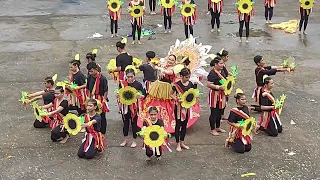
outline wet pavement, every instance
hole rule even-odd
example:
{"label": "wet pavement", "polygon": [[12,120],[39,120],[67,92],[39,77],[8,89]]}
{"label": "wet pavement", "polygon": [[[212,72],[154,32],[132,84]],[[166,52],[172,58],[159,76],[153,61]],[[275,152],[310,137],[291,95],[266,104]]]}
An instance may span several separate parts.
{"label": "wet pavement", "polygon": [[[224,47],[230,52],[229,66],[238,65],[240,74],[237,78],[237,86],[245,91],[250,103],[252,90],[255,85],[253,56],[262,54],[269,65],[280,65],[285,58],[292,56],[296,58],[297,70],[293,73],[277,73],[274,94],[278,97],[285,92],[288,96],[281,118],[284,126],[284,133],[275,138],[268,137],[262,133],[254,137],[252,151],[245,154],[237,154],[223,148],[227,134],[214,137],[209,134],[209,125],[208,120],[209,112],[206,101],[207,88],[201,87],[200,91],[204,93],[201,98],[201,117],[193,127],[188,130],[186,142],[192,149],[178,153],[174,151],[165,153],[161,161],[146,162],[144,152],[140,147],[135,149],[118,147],[122,140],[122,121],[117,112],[114,96],[115,84],[108,74],[111,112],[107,114],[108,124],[106,142],[107,146],[106,151],[92,160],[82,160],[76,156],[82,138],[80,134],[72,138],[64,145],[51,142],[48,129],[33,129],[34,118],[31,108],[25,110],[18,101],[22,90],[35,91],[42,89],[44,77],[58,73],[58,81],[67,79],[68,62],[77,53],[81,54],[82,67],[85,73],[85,54],[98,47],[97,62],[104,67],[110,58],[116,58],[117,52],[114,46],[120,38],[110,38],[109,19],[106,15],[105,2],[96,0],[24,1],[2,0],[0,4],[0,90],[1,94],[0,141],[0,179],[109,179],[241,179],[240,174],[253,172],[257,174],[246,179],[320,179],[319,122],[319,104],[320,98],[319,81],[320,65],[319,60],[320,24],[318,7],[314,8],[309,20],[308,35],[286,34],[282,31],[269,28],[265,25],[262,1],[255,4],[255,15],[250,26],[252,36],[247,43],[239,44],[237,35],[238,25],[234,2],[226,2],[223,15],[221,17],[221,30],[219,34],[210,32],[209,17],[206,13],[206,1],[198,1],[199,20],[194,28],[198,42],[212,45],[212,54]],[[142,45],[128,45],[127,50],[136,57],[143,58],[146,51],[151,50],[155,51],[159,57],[164,57],[177,38],[184,39],[183,25],[177,12],[173,20],[173,34],[164,34],[162,28],[157,28],[157,24],[162,24],[162,15],[146,16],[144,28],[153,28],[157,33],[152,40],[142,39]],[[285,0],[276,5],[273,22],[281,22],[299,18],[298,3]],[[119,23],[119,34],[123,36],[131,32],[127,13],[125,13]],[[89,38],[95,33],[103,34],[101,38]],[[228,109],[236,104],[231,97]],[[222,126],[228,129],[225,121]],[[289,124],[292,119],[296,125]],[[257,119],[260,114],[253,114]],[[143,142],[139,138],[139,146]],[[297,153],[289,156],[290,152]]]}

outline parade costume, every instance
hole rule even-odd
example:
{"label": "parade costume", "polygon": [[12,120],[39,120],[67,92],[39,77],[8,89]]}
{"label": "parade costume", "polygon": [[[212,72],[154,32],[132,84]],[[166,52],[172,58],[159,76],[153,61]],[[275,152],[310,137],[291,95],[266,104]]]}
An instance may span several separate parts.
{"label": "parade costume", "polygon": [[145,63],[147,64],[143,64],[139,66],[139,70],[143,72],[144,76],[143,81],[144,85],[144,89],[145,89],[147,93],[151,85],[151,83],[155,82],[157,79],[157,73],[152,64],[150,63]]}
{"label": "parade costume", "polygon": [[269,20],[270,22],[273,16],[273,9],[276,3],[276,0],[264,0],[265,12],[265,18],[267,22]]}
{"label": "parade costume", "polygon": [[164,27],[166,31],[168,29],[170,31],[171,31],[172,25],[172,16],[175,10],[177,2],[175,1],[177,0],[170,0],[168,4],[166,1],[167,0],[160,0],[161,9],[160,11],[162,15],[163,13],[164,19]]}
{"label": "parade costume", "polygon": [[100,72],[97,77],[89,76],[88,75],[87,83],[87,87],[86,87],[89,92],[89,96],[88,97],[98,100],[101,102],[102,106],[101,121],[101,128],[100,132],[103,134],[107,133],[106,132],[107,123],[106,118],[106,112],[109,112],[109,108],[107,103],[109,99],[105,99],[104,95],[106,94],[104,93],[108,93],[108,82],[106,78]]}
{"label": "parade costume", "polygon": [[190,38],[189,37],[189,32],[187,31],[190,31],[190,35],[194,35],[193,26],[196,22],[197,16],[197,11],[196,6],[193,0],[190,1],[190,3],[186,3],[186,0],[183,0],[182,3],[181,9],[182,19],[183,23],[184,21],[184,26],[186,39]]}
{"label": "parade costume", "polygon": [[149,7],[151,12],[155,12],[156,4],[156,0],[149,0]]}
{"label": "parade costume", "polygon": [[123,2],[119,0],[109,0],[107,4],[107,8],[109,12],[110,22],[111,33],[113,36],[114,32],[116,35],[118,31],[118,21],[120,18],[121,13],[122,9],[122,6]]}
{"label": "parade costume", "polygon": [[[86,112],[85,107],[86,95],[87,93],[85,88],[80,89],[76,88],[86,84],[86,77],[80,70],[73,74],[73,72],[69,77],[69,83],[73,86],[72,90],[69,91],[71,92],[66,91],[66,93],[69,97],[69,101],[70,109],[72,109],[77,110],[78,114],[79,115],[80,115]],[[68,89],[68,86],[65,87]]]}
{"label": "parade costume", "polygon": [[314,1],[312,0],[300,0],[300,8],[299,8],[301,19],[300,17],[299,30],[300,33],[302,29],[302,25],[304,25],[304,29],[302,30],[306,31],[307,26],[308,22],[308,19],[313,7],[314,3]]}
{"label": "parade costume", "polygon": [[134,4],[134,1],[130,1],[129,6],[129,10],[131,11],[130,15],[131,15],[130,21],[132,26],[132,33],[133,41],[135,41],[136,37],[136,33],[137,31],[138,40],[140,41],[141,38],[142,26],[144,19],[143,14],[144,16],[144,6],[138,5],[140,4],[140,0],[138,4]]}
{"label": "parade costume", "polygon": [[64,138],[69,134],[66,130],[63,125],[63,117],[67,115],[69,111],[69,108],[68,101],[64,99],[58,104],[57,100],[59,99],[55,98],[53,105],[53,111],[54,111],[60,106],[64,109],[60,112],[53,115],[52,116],[53,120],[50,121],[50,127],[52,128],[51,133],[51,137],[52,141],[57,142],[60,138]]}
{"label": "parade costume", "polygon": [[246,34],[246,38],[250,37],[249,36],[249,29],[250,19],[254,14],[254,10],[252,4],[253,6],[254,1],[250,0],[238,0],[236,4],[238,8],[237,9],[239,24],[239,37],[242,38],[243,31],[243,27],[245,24]]}
{"label": "parade costume", "polygon": [[[248,152],[251,150],[251,144],[252,136],[251,132],[254,127],[255,123],[252,122],[256,122],[251,118],[250,120],[250,116],[249,109],[246,105],[241,107],[233,108],[230,111],[229,118],[228,116],[228,121],[232,123],[236,123],[238,127],[232,126],[230,126],[229,138],[227,140],[228,145],[232,145],[231,146],[235,152],[241,153]],[[253,121],[248,125],[250,126],[241,127],[242,125],[241,123],[245,124],[245,123],[249,121]],[[242,131],[246,131],[247,129],[251,131],[247,135],[246,133]]]}
{"label": "parade costume", "polygon": [[[208,100],[211,112],[210,115],[209,119],[211,130],[213,130],[217,128],[220,128],[220,124],[221,118],[224,112],[224,110],[226,106],[226,98],[225,91],[217,89],[213,89],[209,88],[209,93]],[[215,85],[222,85],[220,80],[225,80],[227,76],[224,71],[219,72],[213,68],[207,77],[207,80]]]}
{"label": "parade costume", "polygon": [[[146,146],[144,142],[144,144],[146,149],[146,154],[148,157],[152,157],[153,155],[157,157],[161,157],[163,150],[163,149],[162,145],[157,147],[151,147],[147,145]],[[153,123],[149,120],[145,120],[143,123],[143,128],[149,127],[152,126],[160,126],[162,129],[164,125],[163,122],[163,121],[158,119],[155,123]],[[158,153],[157,151],[158,149]]]}
{"label": "parade costume", "polygon": [[[164,124],[164,128],[166,132],[171,133],[175,132],[176,121],[174,115],[174,102],[171,98],[172,82],[176,82],[176,78],[175,73],[171,75],[166,75],[162,78],[152,83],[147,96],[144,103],[143,110],[139,113],[138,126],[141,127],[144,120],[148,116],[147,111],[150,106],[154,106],[158,108],[159,112],[159,119],[163,120]],[[205,60],[211,56],[208,53],[212,47],[208,45],[196,44],[194,39],[191,35],[189,39],[181,42],[177,39],[175,45],[171,46],[169,51],[167,57],[161,60],[161,66],[167,70],[170,68],[173,70],[175,68],[166,66],[168,57],[172,54],[178,58],[188,56],[190,59],[189,67],[191,74],[190,81],[194,83],[203,84],[199,81],[199,77],[207,76],[208,73],[202,67],[207,65]],[[200,106],[198,102],[192,107],[192,117],[190,117],[188,122],[187,127],[188,128],[196,122],[200,116]]]}
{"label": "parade costume", "polygon": [[260,100],[261,96],[264,91],[264,87],[263,78],[265,75],[272,76],[270,75],[275,75],[277,71],[277,69],[272,69],[272,67],[271,66],[268,66],[264,67],[257,67],[255,70],[256,82],[257,86],[254,90],[253,96],[252,96],[259,105],[261,105]]}
{"label": "parade costume", "polygon": [[101,116],[97,114],[91,117],[90,116],[89,114],[85,114],[84,119],[84,123],[88,123],[93,120],[96,120],[96,123],[88,127],[86,127],[86,131],[84,135],[84,139],[83,139],[79,149],[78,152],[78,156],[81,158],[91,159],[95,156],[97,152],[104,151],[104,142],[105,138],[103,134],[100,132],[101,126]]}
{"label": "parade costume", "polygon": [[[123,134],[125,137],[128,136],[130,122],[131,122],[133,137],[135,140],[137,136],[137,122],[139,110],[142,104],[142,99],[137,100],[137,97],[138,93],[144,95],[145,97],[146,93],[141,83],[135,80],[134,82],[130,83],[129,83],[125,80],[124,80],[120,82],[119,87],[119,94],[121,109],[122,119],[124,124],[123,125]],[[125,88],[129,89],[122,92],[121,93],[121,89],[125,90]],[[126,88],[129,86],[135,89],[130,90],[130,88]]]}
{"label": "parade costume", "polygon": [[118,77],[116,78],[118,83],[119,84],[121,80],[125,80],[125,70],[128,65],[132,65],[133,63],[133,57],[126,52],[124,53],[119,54],[116,58],[116,67],[121,67],[121,69],[118,73]]}
{"label": "parade costume", "polygon": [[[54,89],[45,89],[44,92],[45,92],[42,96],[43,101],[43,105],[47,105],[51,103],[53,104],[54,102],[55,97],[54,94]],[[40,118],[43,120],[40,121],[36,119],[33,124],[35,128],[44,128],[48,126],[51,120],[45,117]],[[48,108],[50,109],[46,109],[47,112],[51,112],[53,108]]]}
{"label": "parade costume", "polygon": [[[269,111],[263,110],[261,114],[261,118],[259,124],[268,135],[272,136],[276,136],[283,131],[281,122],[276,108],[271,109],[273,110],[267,110]],[[264,91],[262,94],[261,101],[261,105],[264,106],[274,106],[276,102],[276,101],[272,92],[269,92],[265,90]]]}
{"label": "parade costume", "polygon": [[208,0],[208,11],[210,12],[211,16],[211,28],[214,29],[215,22],[217,25],[218,30],[220,27],[220,15],[222,11],[224,4],[224,0]]}

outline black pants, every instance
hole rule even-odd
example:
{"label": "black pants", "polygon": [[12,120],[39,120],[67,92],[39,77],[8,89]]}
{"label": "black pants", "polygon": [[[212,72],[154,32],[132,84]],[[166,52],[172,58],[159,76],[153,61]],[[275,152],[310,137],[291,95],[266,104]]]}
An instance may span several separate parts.
{"label": "black pants", "polygon": [[175,138],[177,143],[181,142],[179,141],[184,141],[184,140],[186,133],[187,126],[189,118],[189,113],[187,113],[186,118],[184,121],[181,121],[181,117],[180,119],[178,119],[177,112],[177,106],[175,106],[175,110],[174,110],[176,122],[175,131]]}
{"label": "black pants", "polygon": [[128,113],[122,116],[123,118],[123,134],[125,137],[128,136],[129,130],[129,126],[131,121],[132,132],[133,134],[133,138],[136,139],[137,137],[137,123],[138,115],[134,115],[136,116],[132,119],[131,113],[129,110]]}
{"label": "black pants", "polygon": [[93,139],[92,137],[92,141],[89,147],[87,152],[84,152],[84,148],[86,141],[83,142],[80,146],[80,147],[78,151],[78,156],[79,158],[92,159],[97,153],[97,148],[94,147],[95,141],[94,137]]}
{"label": "black pants", "polygon": [[301,16],[299,26],[299,31],[301,31],[302,27],[303,23],[304,25],[304,31],[306,30],[308,22],[309,15],[307,14],[307,10],[305,9],[300,8],[300,14]]}
{"label": "black pants", "polygon": [[53,142],[57,142],[60,138],[64,138],[69,134],[66,129],[62,130],[64,131],[62,132],[61,133],[62,129],[60,125],[51,130],[51,139]]}
{"label": "black pants", "polygon": [[171,29],[172,25],[172,23],[171,16],[167,16],[166,11],[165,9],[164,16],[164,26],[165,30],[170,29]]}
{"label": "black pants", "polygon": [[193,35],[193,25],[190,25],[184,24],[185,34],[186,38],[189,38],[189,34],[188,29],[190,30],[190,34]]}
{"label": "black pants", "polygon": [[246,37],[249,37],[249,30],[250,16],[248,18],[248,22],[244,22],[246,21],[244,20],[239,21],[239,26],[240,24],[239,29],[239,37],[242,37],[243,31],[243,27],[245,24],[246,33]]}
{"label": "black pants", "polygon": [[[115,31],[115,34],[117,34],[118,28],[118,20],[113,20],[110,15],[110,19],[111,25],[110,24],[111,30],[111,34],[114,34]],[[114,31],[113,30],[114,27]]]}
{"label": "black pants", "polygon": [[49,123],[46,123],[43,121],[40,122],[39,120],[35,120],[33,126],[36,128],[43,128],[48,127]]}
{"label": "black pants", "polygon": [[156,0],[149,0],[149,5],[150,11],[155,11],[156,4]]}
{"label": "black pants", "polygon": [[104,134],[106,133],[107,123],[106,118],[106,114],[107,113],[103,112],[99,115],[101,115],[101,127],[100,131],[103,135]]}
{"label": "black pants", "polygon": [[137,24],[137,22],[138,21],[134,20],[134,24],[130,24],[132,25],[132,36],[134,41],[136,37],[135,38],[136,29],[137,31],[138,35],[138,39],[140,42],[142,29],[140,25],[140,28]]}
{"label": "black pants", "polygon": [[274,137],[278,136],[279,133],[282,133],[283,129],[278,120],[275,120],[275,124],[274,121],[271,119],[269,122],[267,129],[264,129],[265,132],[270,136]]}
{"label": "black pants", "polygon": [[251,150],[251,144],[245,145],[243,143],[238,137],[237,139],[235,139],[233,143],[230,144],[234,151],[238,153],[250,152],[249,151]]}
{"label": "black pants", "polygon": [[265,6],[265,19],[267,20],[271,20],[273,16],[273,7],[271,7]]}
{"label": "black pants", "polygon": [[221,118],[224,111],[224,109],[212,108],[210,108],[211,111],[209,119],[211,130],[215,130],[213,129],[218,128],[220,127]]}
{"label": "black pants", "polygon": [[213,12],[213,10],[214,9],[210,8],[211,18],[211,26],[213,30],[214,28],[215,22],[217,25],[218,30],[220,27],[220,12]]}
{"label": "black pants", "polygon": [[154,155],[157,157],[160,157],[162,154],[162,149],[160,146],[159,149],[160,155],[156,155],[156,154],[157,153],[153,154],[153,150],[148,147],[146,147],[146,154],[149,158],[150,157]]}

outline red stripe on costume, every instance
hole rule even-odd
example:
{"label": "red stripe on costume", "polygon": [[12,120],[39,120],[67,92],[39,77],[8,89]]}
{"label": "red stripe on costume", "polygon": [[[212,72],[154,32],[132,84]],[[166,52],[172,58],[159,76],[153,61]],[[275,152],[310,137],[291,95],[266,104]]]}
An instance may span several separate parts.
{"label": "red stripe on costume", "polygon": [[240,110],[236,109],[238,108],[234,108],[230,110],[240,116],[246,120],[247,119],[249,119],[249,115],[248,115],[244,112]]}

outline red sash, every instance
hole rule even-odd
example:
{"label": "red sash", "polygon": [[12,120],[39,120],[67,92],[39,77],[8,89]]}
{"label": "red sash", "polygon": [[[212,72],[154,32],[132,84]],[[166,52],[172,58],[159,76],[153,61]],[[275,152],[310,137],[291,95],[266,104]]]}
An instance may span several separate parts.
{"label": "red sash", "polygon": [[[137,102],[130,105],[128,105],[129,110],[130,108],[131,113],[132,121],[134,117],[137,116],[138,110],[138,100]],[[128,82],[125,80],[121,81],[120,80],[121,87],[124,88],[128,86]],[[123,110],[122,114],[124,118],[125,113],[124,115],[125,112],[124,111],[127,105],[122,104],[122,112]]]}
{"label": "red sash", "polygon": [[[271,118],[276,118],[276,115],[277,111],[278,110],[274,109],[270,112],[265,112],[264,110],[261,114],[261,118],[259,124],[260,125],[261,125],[265,128],[263,129],[267,129],[269,123]],[[262,93],[263,98],[264,97],[266,97],[272,102],[270,103],[275,104],[275,100],[274,97],[268,92],[266,91]]]}
{"label": "red sash", "polygon": [[[88,127],[86,127],[86,128],[88,132],[87,134],[86,132],[86,141],[84,147],[84,149],[82,150],[86,151],[86,150],[90,144],[89,145],[90,141],[90,134],[92,135],[95,140],[95,142],[94,147],[100,149],[102,151],[106,150],[105,149],[104,146],[104,142],[105,138],[100,132],[96,132],[93,125],[92,125]],[[89,115],[90,114],[86,114],[84,118],[85,118],[85,123],[87,123],[91,121],[91,119]]]}
{"label": "red sash", "polygon": [[[235,127],[237,132],[236,133],[236,138],[240,138],[242,141],[242,137],[246,140],[249,145],[251,141],[251,137],[249,135],[245,136],[242,135],[242,131],[241,128],[236,128],[236,127],[232,126],[229,128],[231,128],[230,130],[231,132],[235,130],[235,129]],[[243,111],[236,108],[232,108],[231,111],[233,112],[244,119],[245,120],[249,119],[249,115],[244,112]]]}

